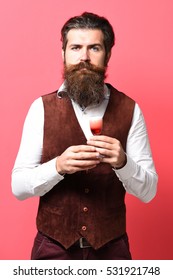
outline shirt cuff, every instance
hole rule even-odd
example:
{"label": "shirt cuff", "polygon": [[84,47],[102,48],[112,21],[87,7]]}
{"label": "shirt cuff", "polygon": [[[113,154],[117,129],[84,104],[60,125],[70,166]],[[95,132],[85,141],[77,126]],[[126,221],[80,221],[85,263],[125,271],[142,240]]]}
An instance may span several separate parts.
{"label": "shirt cuff", "polygon": [[63,179],[64,177],[64,175],[62,175],[57,172],[56,165],[56,158],[53,159],[46,163],[50,166],[47,166],[48,173],[50,177],[50,179],[55,179],[59,181]]}
{"label": "shirt cuff", "polygon": [[127,155],[126,154],[127,160],[127,162],[125,166],[119,169],[117,169],[113,168],[113,169],[120,180],[124,181],[132,177],[133,177],[136,172],[136,163]]}

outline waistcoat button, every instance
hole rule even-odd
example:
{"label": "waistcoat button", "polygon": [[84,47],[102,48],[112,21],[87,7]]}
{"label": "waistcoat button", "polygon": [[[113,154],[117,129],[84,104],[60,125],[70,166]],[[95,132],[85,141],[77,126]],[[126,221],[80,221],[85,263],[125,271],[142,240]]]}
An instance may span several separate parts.
{"label": "waistcoat button", "polygon": [[89,191],[89,188],[85,188],[85,192],[86,194],[89,193],[90,189]]}
{"label": "waistcoat button", "polygon": [[88,211],[88,208],[87,207],[83,207],[83,211],[86,212]]}
{"label": "waistcoat button", "polygon": [[87,227],[86,226],[82,226],[82,230],[85,231],[86,231]]}

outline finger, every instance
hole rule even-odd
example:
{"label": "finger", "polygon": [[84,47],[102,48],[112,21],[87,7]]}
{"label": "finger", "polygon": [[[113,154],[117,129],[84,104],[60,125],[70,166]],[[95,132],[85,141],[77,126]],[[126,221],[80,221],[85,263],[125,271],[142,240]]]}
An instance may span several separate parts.
{"label": "finger", "polygon": [[99,157],[111,157],[111,153],[112,155],[111,151],[112,150],[100,148],[96,148],[97,152],[99,153]]}
{"label": "finger", "polygon": [[115,138],[114,138],[107,136],[103,135],[100,135],[96,136],[92,136],[88,139],[87,143],[91,141],[97,141],[106,142],[111,144],[116,143],[117,139]]}
{"label": "finger", "polygon": [[94,160],[98,158],[99,156],[99,152],[97,151],[93,152],[83,152],[73,153],[72,157],[74,158],[72,159],[79,160],[86,160],[90,159]]}
{"label": "finger", "polygon": [[100,162],[100,160],[96,161],[73,161],[69,162],[65,169],[66,171],[65,173],[71,174],[75,172],[80,171],[91,169],[97,166]]}
{"label": "finger", "polygon": [[68,149],[75,153],[84,152],[92,152],[96,151],[95,147],[88,145],[79,145],[75,146],[72,146]]}
{"label": "finger", "polygon": [[111,143],[95,140],[91,140],[87,141],[87,144],[94,146],[96,149],[97,152],[98,149],[97,148],[102,148],[111,150],[112,148],[112,144]]}
{"label": "finger", "polygon": [[68,163],[71,167],[72,166],[83,168],[87,168],[85,167],[89,168],[91,165],[91,167],[96,165],[100,163],[100,159],[98,158],[99,159],[91,160],[72,160]]}

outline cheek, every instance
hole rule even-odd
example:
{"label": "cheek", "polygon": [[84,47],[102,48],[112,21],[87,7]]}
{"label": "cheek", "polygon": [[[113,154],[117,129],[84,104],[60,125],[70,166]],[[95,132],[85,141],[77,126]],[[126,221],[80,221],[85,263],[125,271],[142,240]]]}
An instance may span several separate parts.
{"label": "cheek", "polygon": [[101,54],[94,55],[92,59],[93,63],[98,66],[105,66],[106,56],[106,54],[105,53],[101,53]]}
{"label": "cheek", "polygon": [[97,65],[103,67],[101,66],[105,66],[105,57],[99,57],[101,58],[97,58],[95,61],[95,65],[96,63]]}
{"label": "cheek", "polygon": [[77,63],[79,59],[77,54],[74,53],[72,54],[69,53],[65,55],[65,60],[66,64],[76,64]]}

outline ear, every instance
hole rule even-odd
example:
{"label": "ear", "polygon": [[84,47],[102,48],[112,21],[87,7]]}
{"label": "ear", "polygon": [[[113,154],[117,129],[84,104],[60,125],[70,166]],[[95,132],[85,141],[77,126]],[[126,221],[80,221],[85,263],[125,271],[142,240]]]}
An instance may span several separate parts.
{"label": "ear", "polygon": [[65,61],[65,52],[63,48],[62,50],[61,54],[62,52],[62,58],[64,64]]}
{"label": "ear", "polygon": [[111,55],[111,50],[107,55],[105,61],[105,62],[106,67],[110,59]]}

